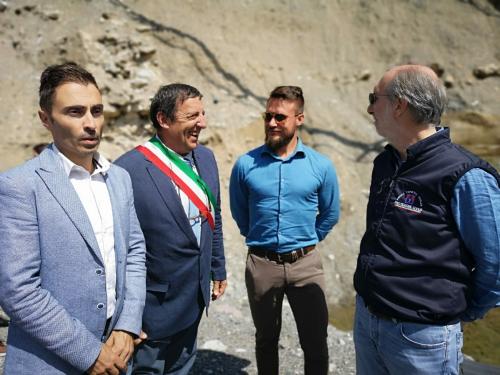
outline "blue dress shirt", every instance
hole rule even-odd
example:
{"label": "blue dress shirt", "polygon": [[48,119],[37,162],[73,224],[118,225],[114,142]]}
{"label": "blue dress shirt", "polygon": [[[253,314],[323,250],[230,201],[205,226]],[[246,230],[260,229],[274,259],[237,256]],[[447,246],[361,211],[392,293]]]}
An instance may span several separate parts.
{"label": "blue dress shirt", "polygon": [[297,146],[293,153],[285,158],[278,157],[265,145],[257,148],[240,157],[233,168],[230,181],[230,203],[232,215],[246,241],[247,246],[258,246],[282,253],[313,244],[323,240],[338,220],[340,211],[339,200],[339,189],[335,170],[331,161],[326,157],[306,146],[299,139]]}
{"label": "blue dress shirt", "polygon": [[474,273],[473,292],[472,298],[462,320],[469,321],[482,318],[489,309],[496,306],[500,306],[500,190],[496,180],[492,175],[481,169],[475,168],[463,175],[455,186],[452,202],[452,211],[463,241],[475,260],[476,266]]}

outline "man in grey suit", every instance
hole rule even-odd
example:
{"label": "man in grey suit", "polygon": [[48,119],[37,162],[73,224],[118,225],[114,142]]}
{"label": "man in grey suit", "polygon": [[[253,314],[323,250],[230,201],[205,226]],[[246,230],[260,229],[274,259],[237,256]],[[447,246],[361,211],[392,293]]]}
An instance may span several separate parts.
{"label": "man in grey suit", "polygon": [[141,320],[145,297],[145,253],[144,240],[136,215],[130,178],[124,170],[109,163],[97,150],[101,138],[104,120],[102,98],[94,77],[81,67],[73,63],[49,66],[41,75],[39,116],[43,125],[51,132],[54,141],[37,157],[20,166],[0,175],[0,305],[11,318],[4,375],[41,374],[118,374],[127,368],[126,364],[136,345],[145,338],[141,331]]}
{"label": "man in grey suit", "polygon": [[[218,171],[213,152],[198,143],[200,133],[206,126],[205,114],[201,93],[194,87],[183,84],[170,84],[160,88],[151,102],[150,117],[157,131],[156,135],[147,142],[119,158],[116,162],[130,173],[134,190],[135,204],[139,220],[146,239],[147,255],[147,284],[146,303],[143,319],[143,328],[149,338],[139,347],[134,357],[133,374],[188,374],[195,358],[197,329],[203,311],[210,301],[219,298],[226,288],[226,277],[220,209],[220,195]],[[210,280],[214,287],[210,293]]]}

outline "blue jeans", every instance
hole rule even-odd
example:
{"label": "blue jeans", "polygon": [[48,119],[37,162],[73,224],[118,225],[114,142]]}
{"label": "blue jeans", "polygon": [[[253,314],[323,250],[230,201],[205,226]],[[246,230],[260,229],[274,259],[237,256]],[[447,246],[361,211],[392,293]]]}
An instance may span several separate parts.
{"label": "blue jeans", "polygon": [[354,329],[354,341],[356,353],[357,375],[376,375],[380,374],[407,375],[416,375],[459,374],[460,365],[463,359],[461,351],[462,345],[462,335],[460,323],[442,326],[388,320],[379,318],[368,311],[362,298],[357,295]]}

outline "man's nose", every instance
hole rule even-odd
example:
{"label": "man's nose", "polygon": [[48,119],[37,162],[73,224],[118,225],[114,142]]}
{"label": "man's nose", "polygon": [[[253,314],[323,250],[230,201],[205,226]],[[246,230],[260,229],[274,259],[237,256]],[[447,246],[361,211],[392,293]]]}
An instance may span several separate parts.
{"label": "man's nose", "polygon": [[86,130],[95,131],[96,127],[96,118],[89,112],[84,116],[83,121],[83,125]]}
{"label": "man's nose", "polygon": [[274,116],[273,116],[269,122],[267,122],[267,126],[268,126],[273,128],[278,126],[278,124]]}
{"label": "man's nose", "polygon": [[204,129],[205,127],[206,129],[207,125],[205,114],[201,114],[199,119],[196,125],[200,128]]}
{"label": "man's nose", "polygon": [[367,108],[367,110],[368,114],[373,115],[373,110],[372,106],[374,105],[370,104],[369,104]]}

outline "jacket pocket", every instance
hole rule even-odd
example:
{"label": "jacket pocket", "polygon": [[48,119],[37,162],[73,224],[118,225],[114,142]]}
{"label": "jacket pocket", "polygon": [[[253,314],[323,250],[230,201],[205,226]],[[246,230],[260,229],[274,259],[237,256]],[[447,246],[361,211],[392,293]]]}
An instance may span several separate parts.
{"label": "jacket pocket", "polygon": [[166,299],[170,288],[170,283],[168,282],[161,283],[155,282],[148,282],[146,286],[147,294],[147,302],[161,305]]}

